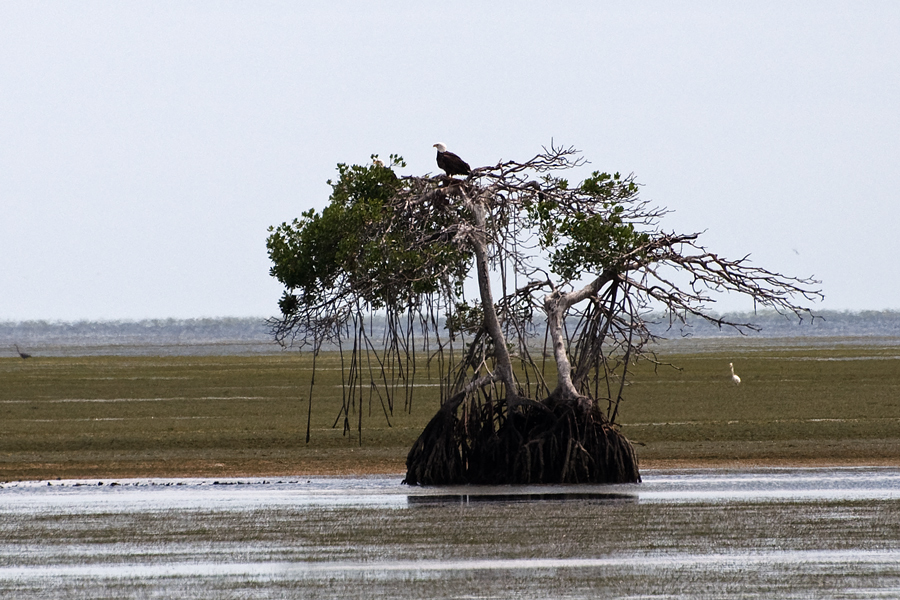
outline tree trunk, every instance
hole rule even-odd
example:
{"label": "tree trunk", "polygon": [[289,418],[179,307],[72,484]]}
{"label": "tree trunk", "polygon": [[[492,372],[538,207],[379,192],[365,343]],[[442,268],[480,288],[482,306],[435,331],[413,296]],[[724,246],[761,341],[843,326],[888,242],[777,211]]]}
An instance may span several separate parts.
{"label": "tree trunk", "polygon": [[555,290],[544,298],[544,307],[547,317],[547,325],[553,348],[554,358],[557,368],[558,383],[554,394],[561,400],[569,401],[576,405],[583,413],[589,412],[593,406],[591,400],[581,395],[576,387],[572,378],[572,366],[567,354],[564,330],[564,322],[570,308],[591,296],[596,295],[603,286],[614,278],[614,274],[608,271],[578,291],[567,293]]}
{"label": "tree trunk", "polygon": [[472,205],[475,218],[475,230],[469,235],[476,260],[476,267],[479,290],[484,317],[484,324],[493,344],[497,375],[504,384],[506,399],[515,398],[518,394],[507,345],[495,307],[492,292],[487,257],[487,245],[484,232],[486,226],[485,209],[480,203],[474,201]]}
{"label": "tree trunk", "polygon": [[[640,481],[636,455],[631,444],[590,400],[578,393],[571,376],[572,368],[566,352],[563,324],[566,312],[573,304],[604,284],[599,280],[573,294],[554,293],[547,296],[545,303],[560,383],[555,391],[540,403],[519,397],[511,362],[491,292],[487,260],[487,249],[483,234],[485,223],[484,208],[474,203],[475,229],[470,235],[475,256],[485,327],[493,342],[496,368],[485,380],[502,380],[506,397],[499,403],[479,400],[478,392],[462,391],[444,404],[414,444],[408,455],[405,483],[412,485],[574,483],[634,483]],[[464,404],[463,418],[456,413]]]}
{"label": "tree trunk", "polygon": [[[554,357],[557,368],[557,374],[558,382],[555,394],[562,398],[578,398],[579,394],[573,383],[571,375],[572,368],[567,354],[563,327],[565,316],[568,306],[565,302],[565,294],[555,291],[545,297],[544,306],[547,317],[547,325],[553,349]],[[581,406],[586,411],[590,406]]]}

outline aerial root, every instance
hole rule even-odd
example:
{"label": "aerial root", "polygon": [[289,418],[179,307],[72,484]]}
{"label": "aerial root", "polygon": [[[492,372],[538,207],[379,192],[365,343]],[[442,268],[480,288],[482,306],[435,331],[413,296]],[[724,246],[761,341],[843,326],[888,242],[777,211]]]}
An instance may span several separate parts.
{"label": "aerial root", "polygon": [[494,405],[479,407],[469,404],[464,423],[457,415],[451,401],[437,413],[414,444],[408,455],[405,483],[412,485],[578,483],[632,483],[640,481],[637,458],[631,443],[595,408],[587,412],[579,411],[575,403],[558,401],[551,397],[544,401],[542,411],[527,405],[515,408],[505,419],[497,419]]}

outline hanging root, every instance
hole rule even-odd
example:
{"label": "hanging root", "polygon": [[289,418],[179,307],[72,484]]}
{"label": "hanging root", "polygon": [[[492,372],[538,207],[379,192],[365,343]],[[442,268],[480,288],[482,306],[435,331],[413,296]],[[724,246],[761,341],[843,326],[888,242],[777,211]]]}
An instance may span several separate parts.
{"label": "hanging root", "polygon": [[456,415],[456,409],[464,399],[464,394],[460,393],[449,400],[438,412],[428,424],[414,444],[408,455],[407,462],[407,474],[403,482],[410,485],[424,484],[423,485],[464,481],[466,471],[460,447],[462,440],[459,435],[460,431],[460,421]]}
{"label": "hanging root", "polygon": [[456,408],[466,400],[456,397],[438,412],[415,443],[407,458],[407,473],[404,483],[412,485],[485,484],[588,483],[634,483],[640,481],[637,458],[631,443],[609,422],[604,414],[595,407],[586,412],[579,409],[577,403],[551,397],[542,402],[519,405],[507,412],[505,419],[497,419],[496,405],[469,406],[465,423],[456,416]]}

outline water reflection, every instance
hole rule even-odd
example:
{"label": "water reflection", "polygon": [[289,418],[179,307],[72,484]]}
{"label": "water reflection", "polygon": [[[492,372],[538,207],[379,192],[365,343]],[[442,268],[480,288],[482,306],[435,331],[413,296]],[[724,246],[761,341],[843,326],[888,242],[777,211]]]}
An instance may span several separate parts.
{"label": "water reflection", "polygon": [[508,486],[411,488],[400,485],[400,477],[287,479],[65,481],[9,483],[0,488],[0,597],[33,598],[123,597],[360,598],[558,597],[565,598],[672,596],[700,598],[853,597],[890,596],[900,590],[900,469],[762,469],[750,471],[648,471],[639,486]]}
{"label": "water reflection", "polygon": [[447,504],[463,504],[493,502],[497,503],[542,502],[590,501],[597,504],[626,503],[636,503],[638,499],[638,494],[618,493],[564,492],[558,493],[486,493],[475,492],[464,494],[411,495],[407,496],[407,503],[412,506],[418,505]]}

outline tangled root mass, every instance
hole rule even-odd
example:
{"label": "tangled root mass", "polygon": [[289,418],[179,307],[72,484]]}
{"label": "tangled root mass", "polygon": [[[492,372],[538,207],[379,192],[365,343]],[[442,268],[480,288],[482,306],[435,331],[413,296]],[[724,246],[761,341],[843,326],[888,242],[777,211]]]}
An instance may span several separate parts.
{"label": "tangled root mass", "polygon": [[542,402],[517,403],[507,411],[503,404],[488,402],[478,404],[466,400],[461,394],[447,401],[426,427],[409,452],[405,484],[416,485],[485,484],[635,483],[640,481],[637,458],[632,445],[595,405],[586,411],[572,401],[566,401],[552,395]]}

